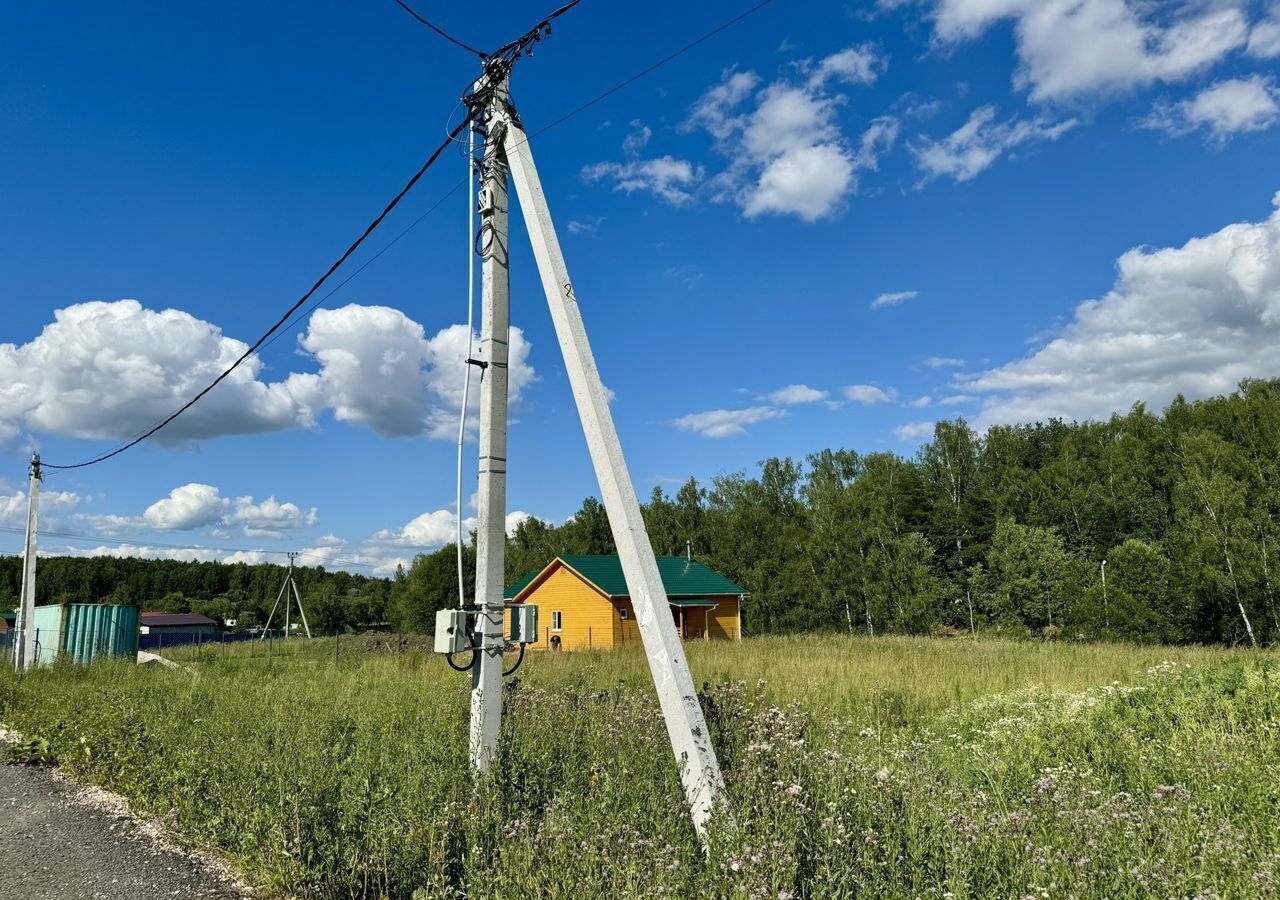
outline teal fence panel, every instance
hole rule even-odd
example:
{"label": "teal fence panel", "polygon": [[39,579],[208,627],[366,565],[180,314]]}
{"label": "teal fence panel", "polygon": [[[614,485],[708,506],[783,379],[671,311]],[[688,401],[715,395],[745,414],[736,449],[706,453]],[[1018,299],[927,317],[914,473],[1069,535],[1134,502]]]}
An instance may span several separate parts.
{"label": "teal fence panel", "polygon": [[35,630],[35,666],[51,666],[60,653],[65,607],[61,605],[35,606],[32,622]]}
{"label": "teal fence panel", "polygon": [[109,657],[135,658],[138,650],[139,612],[137,607],[100,604],[73,604],[36,607],[34,621],[37,631],[37,665],[51,665],[57,657],[63,656],[78,664],[86,664],[96,658]]}

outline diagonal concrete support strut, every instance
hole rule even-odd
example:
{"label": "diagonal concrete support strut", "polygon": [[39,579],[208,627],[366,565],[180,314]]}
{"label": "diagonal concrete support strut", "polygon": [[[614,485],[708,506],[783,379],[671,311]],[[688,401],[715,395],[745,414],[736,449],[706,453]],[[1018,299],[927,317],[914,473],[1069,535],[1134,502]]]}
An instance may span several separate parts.
{"label": "diagonal concrete support strut", "polygon": [[526,135],[516,116],[503,104],[505,155],[531,241],[568,375],[611,526],[666,724],[695,828],[705,841],[712,816],[724,805],[724,782],[675,624],[601,380]]}

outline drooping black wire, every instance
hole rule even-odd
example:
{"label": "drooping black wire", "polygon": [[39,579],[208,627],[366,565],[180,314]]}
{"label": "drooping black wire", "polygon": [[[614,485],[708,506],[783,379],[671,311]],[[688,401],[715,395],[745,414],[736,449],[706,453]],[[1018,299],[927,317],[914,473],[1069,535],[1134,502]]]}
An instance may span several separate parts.
{"label": "drooping black wire", "polygon": [[476,650],[464,651],[471,653],[470,660],[466,666],[461,666],[453,661],[454,654],[446,654],[446,660],[450,667],[459,672],[465,672],[471,670],[475,665],[478,659],[478,654]]}
{"label": "drooping black wire", "polygon": [[[679,57],[690,50],[736,24],[774,0],[764,0],[670,54],[659,61],[599,94],[536,131],[528,137],[540,136]],[[403,230],[391,241],[362,264],[329,292],[281,330],[281,334],[274,336],[264,345],[263,349],[304,320],[308,314],[320,306],[396,244],[465,184],[465,178],[458,181],[434,204]],[[560,15],[577,4],[580,0],[560,8],[545,20],[543,24]],[[450,133],[449,140],[453,141],[459,133],[456,129]]]}
{"label": "drooping black wire", "polygon": [[459,47],[484,59],[488,57],[486,53],[468,45],[449,34],[425,18],[401,0],[392,0],[399,6],[421,23],[445,39]]}
{"label": "drooping black wire", "polygon": [[[274,332],[290,330],[305,318],[305,314],[287,325],[285,321],[304,303],[360,244],[414,185],[441,153],[472,121],[469,115],[450,132],[444,144],[434,152],[426,164],[358,240],[303,298],[264,336],[212,384],[171,416],[112,451],[94,459],[70,466],[43,464],[46,469],[68,469],[81,468],[101,462],[127,450],[154,434],[191,406],[252,354],[275,340]],[[667,64],[770,4],[774,0],[761,0],[756,4],[642,70],[606,90],[547,124],[525,139],[542,135]],[[315,309],[399,241],[466,182],[461,179],[434,205],[308,310]],[[552,20],[577,5],[581,0],[574,0],[550,15],[533,30],[520,39],[504,46],[499,52],[508,52]]]}
{"label": "drooping black wire", "polygon": [[307,316],[321,306],[390,249],[453,195],[465,183],[465,179],[456,183],[421,215],[407,226],[394,238],[366,260],[326,294],[308,307],[261,346],[260,352],[270,346],[277,340],[301,323],[307,320]]}
{"label": "drooping black wire", "polygon": [[526,649],[526,643],[520,643],[519,646],[518,656],[514,665],[509,669],[505,669],[502,673],[503,677],[508,677],[518,670],[524,660]]}
{"label": "drooping black wire", "polygon": [[530,137],[538,136],[554,128],[672,61],[753,14],[774,0],[762,0],[753,6],[644,69],[561,116],[533,133]]}
{"label": "drooping black wire", "polygon": [[208,385],[181,407],[146,431],[120,446],[95,458],[80,463],[69,465],[42,464],[43,468],[61,470],[82,468],[103,462],[135,446],[158,432],[193,406],[264,345],[268,339],[285,325],[295,312],[309,300],[329,278],[362,244],[411,190],[462,130],[470,125],[470,116],[461,122],[363,232],[329,268],[311,288],[265,333],[232,364]]}
{"label": "drooping black wire", "polygon": [[488,56],[492,58],[506,57],[512,60],[517,53],[531,44],[541,40],[543,34],[550,34],[550,23],[576,6],[582,0],[573,0],[552,12],[531,29],[519,38],[504,45]]}

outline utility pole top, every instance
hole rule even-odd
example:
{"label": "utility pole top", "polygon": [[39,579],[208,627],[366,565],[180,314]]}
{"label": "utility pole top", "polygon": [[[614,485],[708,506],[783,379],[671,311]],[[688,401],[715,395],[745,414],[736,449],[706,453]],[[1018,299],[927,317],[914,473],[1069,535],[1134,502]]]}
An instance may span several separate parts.
{"label": "utility pole top", "polygon": [[32,458],[30,472],[31,476],[38,480],[42,479],[42,473],[39,452],[34,452]]}

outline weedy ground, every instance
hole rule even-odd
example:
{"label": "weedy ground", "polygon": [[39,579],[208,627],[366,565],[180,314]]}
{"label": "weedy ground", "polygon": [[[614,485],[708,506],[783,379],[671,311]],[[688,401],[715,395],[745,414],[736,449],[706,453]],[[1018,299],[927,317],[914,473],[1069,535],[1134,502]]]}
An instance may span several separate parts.
{"label": "weedy ground", "polygon": [[1274,894],[1280,868],[1280,666],[1271,652],[927,639],[810,637],[688,646],[725,774],[736,827],[716,834],[708,860],[691,829],[643,655],[636,650],[587,654],[532,654],[508,685],[501,757],[491,782],[476,785],[466,767],[467,680],[428,654],[349,641],[290,641],[266,659],[261,646],[202,652],[182,671],[107,663],[0,676],[0,721],[47,746],[64,768],[128,797],[135,809],[160,819],[182,842],[220,852],[267,893],[311,898],[720,897],[1254,897]]}

